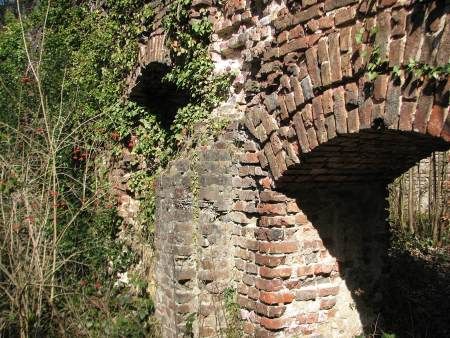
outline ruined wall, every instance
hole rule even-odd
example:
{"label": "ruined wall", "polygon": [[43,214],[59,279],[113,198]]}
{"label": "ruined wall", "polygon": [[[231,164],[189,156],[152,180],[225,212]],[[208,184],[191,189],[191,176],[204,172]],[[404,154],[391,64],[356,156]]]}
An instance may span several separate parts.
{"label": "ruined wall", "polygon": [[[158,285],[156,297],[157,315],[162,324],[164,337],[176,337],[192,334],[203,337],[215,336],[225,329],[226,323],[223,292],[230,287],[234,272],[232,256],[233,248],[232,237],[235,231],[233,220],[235,216],[232,212],[233,202],[237,197],[236,190],[240,183],[236,165],[236,160],[239,156],[232,142],[216,141],[209,146],[194,150],[185,155],[185,159],[176,160],[157,182],[157,212],[156,235],[157,264],[155,274]],[[224,137],[236,141],[240,139],[238,125],[231,125]],[[192,326],[185,324],[191,320]]]}
{"label": "ruined wall", "polygon": [[[167,337],[183,335],[188,331],[193,318],[193,336],[218,336],[226,324],[220,310],[221,294],[227,286],[236,287],[245,334],[260,337],[311,335],[350,336],[363,332],[364,326],[370,325],[382,299],[379,289],[382,282],[383,257],[387,243],[386,222],[386,184],[433,151],[447,150],[449,137],[448,104],[450,83],[446,77],[436,81],[430,78],[416,79],[406,71],[398,78],[392,75],[392,67],[405,65],[412,58],[431,65],[443,65],[449,60],[450,26],[449,7],[443,2],[329,0],[323,1],[259,1],[229,0],[221,7],[211,1],[193,1],[194,12],[201,7],[209,11],[215,30],[210,50],[218,71],[235,71],[237,75],[228,100],[212,116],[228,116],[236,120],[218,141],[199,146],[180,160],[171,164],[158,182],[157,247],[157,313]],[[372,83],[366,73],[366,65],[374,50],[387,62],[377,70],[381,73]]]}

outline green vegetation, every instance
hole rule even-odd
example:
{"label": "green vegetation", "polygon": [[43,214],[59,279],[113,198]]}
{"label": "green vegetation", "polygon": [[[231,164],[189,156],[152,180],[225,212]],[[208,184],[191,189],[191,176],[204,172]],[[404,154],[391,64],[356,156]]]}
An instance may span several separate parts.
{"label": "green vegetation", "polygon": [[[365,41],[367,49],[362,52],[362,56],[367,60],[365,67],[365,72],[369,81],[373,81],[381,74],[390,74],[398,81],[402,81],[402,74],[405,79],[411,76],[412,80],[418,80],[422,81],[426,79],[441,81],[447,79],[450,74],[450,62],[443,65],[432,66],[428,64],[411,59],[409,59],[406,63],[389,67],[389,61],[381,55],[380,46],[375,43],[378,27],[374,26],[368,33],[363,27],[355,33],[355,40],[358,45],[362,45]],[[363,39],[367,34],[366,41]]]}
{"label": "green vegetation", "polygon": [[141,337],[158,336],[158,326],[152,317],[154,307],[147,284],[138,273],[129,272],[140,257],[119,237],[122,221],[115,213],[116,198],[109,187],[108,169],[123,147],[145,160],[146,167],[133,170],[130,187],[141,200],[140,224],[144,224],[144,241],[152,238],[155,203],[153,191],[154,175],[175,156],[184,140],[192,135],[195,125],[206,118],[227,92],[231,77],[214,75],[212,62],[207,51],[212,27],[204,12],[199,20],[192,22],[187,17],[191,1],[174,1],[164,23],[168,33],[174,67],[163,79],[188,94],[188,103],[179,109],[171,126],[163,126],[161,112],[150,111],[124,99],[125,79],[136,64],[138,41],[149,28],[153,17],[153,10],[145,0],[107,0],[100,3],[56,0],[40,2],[26,11],[5,12],[4,25],[0,29],[0,140],[2,151],[0,158],[0,206],[1,210],[0,285],[0,336],[82,336]]}
{"label": "green vegetation", "polygon": [[243,328],[242,327],[242,322],[240,318],[240,308],[237,302],[237,292],[234,288],[230,287],[224,290],[223,295],[224,300],[223,301],[225,310],[227,325],[224,333],[226,337],[231,338],[235,338],[242,337]]}

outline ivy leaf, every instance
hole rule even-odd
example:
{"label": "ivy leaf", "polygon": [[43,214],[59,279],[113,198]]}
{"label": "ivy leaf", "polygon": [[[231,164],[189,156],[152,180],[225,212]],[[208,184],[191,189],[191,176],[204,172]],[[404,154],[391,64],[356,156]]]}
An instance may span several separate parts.
{"label": "ivy leaf", "polygon": [[355,35],[355,40],[357,44],[361,44],[363,40],[364,28],[362,28],[358,30]]}
{"label": "ivy leaf", "polygon": [[368,71],[368,77],[369,81],[373,81],[378,77],[378,73],[374,71],[370,71],[369,73]]}

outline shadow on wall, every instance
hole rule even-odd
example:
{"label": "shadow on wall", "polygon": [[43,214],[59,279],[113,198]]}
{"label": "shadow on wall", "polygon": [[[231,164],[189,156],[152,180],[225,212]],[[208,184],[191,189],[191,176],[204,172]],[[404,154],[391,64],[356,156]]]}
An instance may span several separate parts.
{"label": "shadow on wall", "polygon": [[[443,286],[447,280],[447,292],[450,287],[448,276],[438,281],[429,266],[411,257],[388,257],[389,241],[388,208],[386,184],[378,183],[338,184],[338,183],[306,185],[295,192],[289,193],[291,198],[296,198],[300,208],[317,230],[327,250],[338,262],[340,275],[351,293],[354,303],[347,305],[356,309],[363,325],[365,334],[372,334],[376,331],[395,332],[398,337],[438,337],[448,336],[448,320],[444,318],[449,315],[450,293],[443,293],[441,301],[427,282]],[[448,307],[440,316],[432,315],[443,303]],[[420,295],[424,301],[418,304],[412,295]]]}

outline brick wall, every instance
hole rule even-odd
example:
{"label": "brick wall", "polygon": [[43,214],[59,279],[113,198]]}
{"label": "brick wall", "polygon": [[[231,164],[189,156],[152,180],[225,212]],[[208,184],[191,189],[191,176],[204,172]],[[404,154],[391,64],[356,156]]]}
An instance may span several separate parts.
{"label": "brick wall", "polygon": [[[231,0],[221,7],[210,1],[193,1],[193,13],[202,8],[208,9],[215,31],[210,50],[218,72],[234,70],[238,74],[230,92],[230,98],[213,115],[227,115],[236,119],[217,141],[196,149],[170,165],[158,182],[157,245],[157,313],[167,337],[183,335],[186,331],[186,320],[194,313],[194,335],[203,337],[218,336],[225,323],[220,312],[221,293],[228,285],[236,288],[246,335],[261,337],[307,335],[348,336],[361,332],[372,319],[380,298],[381,273],[386,244],[385,201],[387,184],[415,163],[435,151],[448,149],[450,123],[448,119],[449,79],[416,81],[409,75],[396,79],[389,74],[395,65],[404,65],[411,58],[434,65],[443,65],[449,60],[450,26],[449,6],[442,1],[418,2],[408,1],[307,0],[287,2]],[[364,67],[374,46],[378,46],[382,58],[388,59],[387,69],[372,83],[367,77]],[[142,53],[146,55],[154,48],[147,44]],[[355,41],[358,33],[363,34],[361,45]]]}

